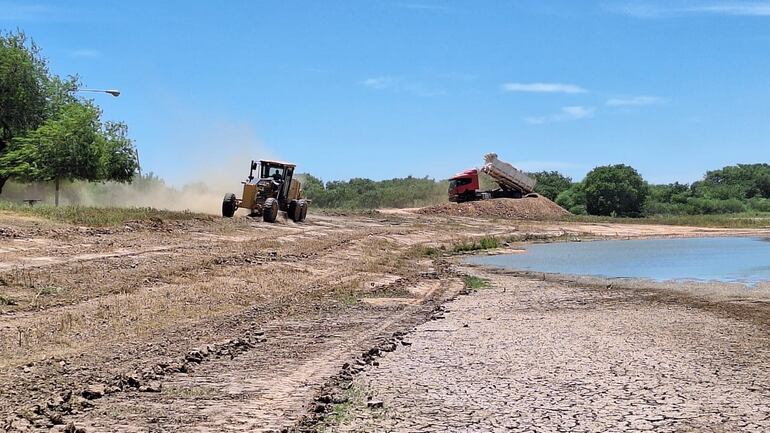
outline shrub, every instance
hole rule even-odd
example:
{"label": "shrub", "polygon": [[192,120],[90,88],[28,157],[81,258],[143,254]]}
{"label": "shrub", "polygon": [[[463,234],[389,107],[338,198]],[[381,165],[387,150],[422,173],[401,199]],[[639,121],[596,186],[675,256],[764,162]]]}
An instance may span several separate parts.
{"label": "shrub", "polygon": [[[562,192],[556,197],[555,202],[560,206],[568,210],[573,213],[572,208],[576,209],[580,208],[585,209],[585,194],[582,183],[575,183],[568,189]],[[584,210],[582,213],[586,213]]]}
{"label": "shrub", "polygon": [[571,188],[572,184],[572,179],[563,175],[556,171],[543,171],[529,174],[534,177],[537,181],[535,192],[551,200],[555,200],[561,193]]}
{"label": "shrub", "polygon": [[748,206],[751,210],[759,212],[770,212],[770,199],[764,198],[755,197],[748,201]]}
{"label": "shrub", "polygon": [[648,194],[648,186],[639,173],[631,167],[623,164],[598,167],[589,172],[583,182],[583,186],[585,193],[585,202],[588,213],[593,215],[640,216],[642,212],[642,207]]}
{"label": "shrub", "polygon": [[498,248],[501,245],[498,239],[494,237],[484,237],[476,241],[462,242],[454,245],[453,250],[455,252],[468,252],[475,251]]}
{"label": "shrub", "polygon": [[685,203],[670,203],[649,200],[645,202],[643,209],[643,213],[645,216],[660,215],[684,215],[693,214],[693,207]]}
{"label": "shrub", "polygon": [[691,214],[714,214],[737,213],[744,212],[746,208],[742,201],[734,198],[728,199],[713,199],[693,197],[687,200],[687,204],[692,207]]}
{"label": "shrub", "polygon": [[486,288],[490,287],[490,284],[488,280],[474,276],[467,275],[463,278],[466,289],[475,290]]}

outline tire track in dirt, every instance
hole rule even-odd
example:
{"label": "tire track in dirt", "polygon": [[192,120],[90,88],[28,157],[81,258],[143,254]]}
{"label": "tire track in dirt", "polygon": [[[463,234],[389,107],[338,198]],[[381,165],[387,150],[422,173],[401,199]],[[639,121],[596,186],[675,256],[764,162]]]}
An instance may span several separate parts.
{"label": "tire track in dirt", "polygon": [[[339,371],[344,363],[398,330],[422,320],[418,316],[427,317],[433,310],[434,303],[454,296],[463,286],[456,280],[442,280],[411,304],[398,308],[365,308],[354,310],[344,321],[329,316],[314,321],[288,322],[280,320],[263,327],[269,342],[231,360],[216,360],[187,375],[164,382],[165,388],[175,390],[192,390],[204,398],[148,398],[140,394],[118,397],[118,401],[108,404],[120,406],[146,404],[155,415],[149,418],[135,417],[116,424],[113,419],[76,418],[76,423],[96,432],[108,427],[110,431],[133,432],[145,431],[246,432],[271,432],[286,431],[296,426],[306,412],[309,404],[325,383]],[[100,408],[102,413],[115,412],[109,408]],[[157,416],[162,413],[174,416]]]}
{"label": "tire track in dirt", "polygon": [[[350,230],[349,225],[341,230],[335,227],[319,229],[326,232],[321,239],[296,240],[289,243],[284,253],[277,254],[275,258],[281,264],[281,258],[301,265],[307,270],[301,271],[312,277],[310,281],[314,280],[319,283],[312,283],[316,288],[310,290],[322,293],[329,289],[323,286],[337,280],[342,280],[344,276],[350,274],[351,258],[356,257],[355,261],[362,262],[366,261],[363,253],[371,242],[375,242],[381,233],[388,233],[390,228],[381,226],[367,227],[366,229]],[[44,382],[51,380],[50,385],[57,389],[62,385],[68,387],[74,386],[76,392],[79,380],[81,385],[97,379],[104,374],[94,369],[98,365],[112,364],[109,371],[115,371],[122,364],[132,365],[138,362],[142,364],[151,363],[153,358],[158,355],[147,354],[135,359],[123,359],[109,363],[106,359],[101,360],[102,356],[109,358],[113,353],[117,355],[123,353],[120,357],[125,357],[121,343],[115,346],[111,343],[93,347],[103,353],[93,358],[86,358],[87,363],[83,367],[78,367],[83,361],[67,359],[67,375],[75,374],[69,378],[57,376],[61,373],[50,376],[50,379],[45,379],[48,375],[44,366],[34,366],[34,371],[39,371],[35,377],[27,375],[17,376],[18,373],[7,371],[3,374],[5,385],[1,388],[13,389],[14,383],[24,387],[32,386],[33,381],[39,381],[35,388],[41,391],[52,388]],[[308,367],[317,363],[311,359],[302,367],[297,367],[293,370],[288,383],[289,388],[303,381],[313,382],[319,377],[334,373],[334,369],[330,370],[333,361],[341,359],[342,353],[336,347],[333,351],[321,353],[318,359],[318,369],[310,371]],[[39,318],[51,316],[56,310],[63,314],[69,311],[81,310],[90,304],[98,306],[104,304],[105,298],[95,298],[73,306],[49,308],[48,310],[23,313],[23,317],[18,317],[19,320],[12,323],[5,320],[3,322],[6,327],[20,325],[22,318],[31,322]],[[184,336],[187,331],[178,330],[181,332],[170,330],[162,332],[154,337],[158,343],[173,335],[176,340],[163,343],[163,353],[182,353],[189,348],[189,344]],[[226,257],[231,257],[238,262],[234,264],[212,266],[218,273],[229,272],[228,269],[236,270],[241,268],[244,262],[237,260],[244,254],[248,255],[248,249],[244,248],[239,251],[219,250],[228,252]],[[231,333],[234,327],[217,325],[217,320],[205,320],[194,325],[189,323],[193,328],[197,326],[202,330],[216,329],[220,332]],[[262,374],[273,371],[282,359],[292,359],[292,356],[275,358],[263,366]],[[368,334],[364,333],[357,339],[345,339],[345,347],[353,347]],[[270,375],[268,382],[272,383],[276,378],[287,377],[284,372],[278,370]],[[87,346],[78,345],[75,350],[91,356],[91,349]],[[209,275],[209,271],[202,269],[200,276],[204,276],[211,283],[216,284],[216,279],[211,280],[214,275]],[[285,302],[292,298],[291,293],[282,294],[278,302]],[[301,252],[308,247],[302,247],[303,243],[313,246],[309,254]],[[306,403],[308,394],[304,394],[297,401]],[[244,368],[230,366],[226,369],[251,371]],[[372,310],[368,309],[359,313],[367,316]],[[294,297],[295,300],[301,300],[303,295]],[[126,296],[137,296],[137,291]],[[23,398],[35,398],[34,394]],[[130,413],[132,408],[128,408],[125,413]],[[154,345],[150,341],[142,344]],[[7,408],[9,401],[2,405]],[[218,257],[208,257],[213,261]],[[153,286],[152,289],[157,290],[159,286]],[[114,259],[101,259],[107,262]],[[185,282],[178,281],[177,286]],[[141,353],[132,349],[132,353]],[[196,274],[188,277],[197,278]],[[276,389],[271,388],[272,392],[277,392]],[[51,269],[56,269],[61,266],[56,266]],[[15,380],[23,378],[22,382]],[[55,385],[54,380],[61,385]],[[247,241],[240,244],[248,244]],[[307,340],[312,343],[313,339]],[[103,428],[96,431],[103,431]],[[15,393],[11,395],[21,395]],[[285,342],[281,344],[289,344]]]}

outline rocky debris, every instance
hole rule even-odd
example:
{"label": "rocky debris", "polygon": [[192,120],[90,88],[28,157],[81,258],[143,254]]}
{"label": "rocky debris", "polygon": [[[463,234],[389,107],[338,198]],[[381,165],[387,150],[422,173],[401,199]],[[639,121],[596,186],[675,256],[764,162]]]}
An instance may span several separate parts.
{"label": "rocky debris", "polygon": [[142,385],[137,389],[141,392],[161,392],[162,390],[162,383],[159,381],[151,381],[144,385]]}
{"label": "rocky debris", "polygon": [[[9,432],[17,432],[38,431],[42,429],[47,431],[62,432],[68,431],[75,432],[84,432],[86,430],[75,428],[73,423],[65,427],[64,416],[77,413],[77,410],[83,410],[93,405],[89,400],[79,395],[75,395],[69,390],[52,397],[43,405],[36,404],[18,412],[15,416],[8,417],[0,426],[0,431]],[[101,391],[98,384],[87,387],[90,393],[97,393]]]}
{"label": "rocky debris", "polygon": [[201,363],[204,359],[204,358],[208,357],[208,350],[204,348],[205,349],[194,349],[188,352],[184,357],[185,361],[193,363]]}
{"label": "rocky debris", "polygon": [[259,265],[277,261],[279,258],[276,251],[271,251],[266,254],[261,253],[249,252],[243,253],[239,255],[230,257],[219,257],[214,260],[214,263],[218,265],[235,265],[245,263],[255,265]]}
{"label": "rocky debris", "polygon": [[[56,395],[47,402],[46,405],[48,409],[55,410],[62,410],[62,408],[69,404],[69,401],[72,395],[72,392],[68,390],[61,394]],[[70,410],[64,410],[68,412]]]}
{"label": "rocky debris", "polygon": [[122,391],[127,390],[133,388],[139,388],[140,384],[140,380],[138,376],[134,374],[128,374],[126,375],[122,374],[117,376],[113,379],[112,386]]}
{"label": "rocky debris", "polygon": [[194,365],[200,364],[211,358],[227,358],[231,359],[253,348],[258,344],[268,341],[261,328],[249,332],[246,337],[234,338],[218,344],[211,344],[204,347],[193,348],[178,360],[170,360],[158,363],[153,367],[142,370],[141,375],[120,376],[116,378],[120,389],[128,388],[135,388],[143,392],[160,392],[159,383],[151,384],[146,381],[155,381],[159,378],[168,374],[187,373],[191,371]]}
{"label": "rocky debris", "polygon": [[188,363],[179,361],[170,361],[166,362],[160,362],[150,369],[150,371],[146,371],[144,375],[149,377],[152,373],[157,376],[163,376],[168,374],[181,373],[187,373],[190,369]]}
{"label": "rocky debris", "polygon": [[460,203],[446,203],[430,206],[416,210],[417,213],[428,215],[476,217],[536,220],[549,220],[563,218],[570,215],[570,213],[552,201],[541,196],[516,199],[503,198]]}
{"label": "rocky debris", "polygon": [[19,232],[18,231],[11,228],[5,227],[0,227],[0,238],[16,238],[20,236]]}
{"label": "rocky debris", "polygon": [[73,422],[71,422],[62,428],[64,429],[60,430],[64,433],[85,433],[86,431],[85,429],[81,428],[77,428]]}
{"label": "rocky debris", "polygon": [[396,343],[392,342],[388,342],[388,343],[382,346],[381,350],[384,352],[390,352],[395,351],[397,347]]}
{"label": "rocky debris", "polygon": [[106,386],[102,384],[92,384],[85,389],[81,392],[81,396],[89,400],[93,400],[98,399],[104,396],[106,392]]}
{"label": "rocky debris", "polygon": [[199,364],[210,358],[227,357],[231,359],[261,343],[266,341],[263,330],[254,330],[249,333],[247,337],[231,339],[222,343],[209,345],[205,347],[192,349],[179,359],[160,362],[139,372],[117,375],[105,383],[94,383],[75,393],[70,390],[52,396],[42,405],[34,405],[24,412],[30,419],[24,417],[10,418],[0,425],[0,431],[26,431],[33,428],[52,428],[57,432],[81,432],[85,430],[76,428],[72,423],[64,425],[64,416],[77,413],[78,410],[86,410],[94,406],[93,401],[112,393],[132,391],[154,393],[162,392],[163,386],[159,378],[169,374],[190,372],[192,364]]}
{"label": "rocky debris", "polygon": [[433,280],[440,279],[441,275],[438,271],[431,269],[431,270],[423,272],[418,273],[420,279],[429,279]]}
{"label": "rocky debris", "polygon": [[[341,393],[351,387],[354,376],[364,371],[367,366],[379,366],[378,358],[389,352],[393,352],[397,347],[397,343],[407,333],[399,331],[393,333],[391,337],[381,342],[376,346],[364,352],[354,360],[343,364],[339,373],[326,384],[323,391],[315,399],[309,409],[309,414],[305,416],[294,431],[305,432],[314,432],[318,430],[314,427],[323,422],[327,414],[333,412],[334,406],[348,402],[348,398]],[[381,403],[375,402],[375,407],[382,407]]]}
{"label": "rocky debris", "polygon": [[71,400],[73,407],[80,409],[85,409],[92,408],[94,405],[91,401],[81,396],[73,396]]}
{"label": "rocky debris", "polygon": [[7,432],[25,432],[29,431],[33,426],[31,422],[27,419],[22,417],[11,416],[4,420],[3,424],[0,426],[2,431]]}
{"label": "rocky debris", "polygon": [[[390,338],[385,339],[375,346],[364,352],[351,362],[347,362],[343,364],[339,373],[326,384],[322,392],[314,400],[309,410],[309,414],[304,417],[293,431],[302,432],[313,432],[317,431],[316,427],[323,422],[327,414],[333,412],[334,406],[348,402],[348,398],[340,393],[351,388],[355,376],[365,371],[368,366],[379,366],[378,359],[388,353],[393,352],[399,347],[399,343],[405,347],[412,344],[404,339],[408,333],[403,331],[397,331],[392,333]],[[376,409],[385,407],[383,401],[367,397],[367,408]],[[429,315],[425,316],[427,320],[437,320],[434,316],[438,313],[443,314],[444,308],[439,305]]]}
{"label": "rocky debris", "polygon": [[264,332],[260,330],[252,332],[250,336],[243,338],[235,338],[220,344],[209,345],[202,348],[195,348],[189,351],[184,357],[184,361],[188,363],[194,363],[198,364],[210,357],[228,357],[232,359],[238,355],[253,348],[257,344],[266,342],[267,340],[264,336]]}
{"label": "rocky debris", "polygon": [[433,313],[430,317],[430,320],[438,320],[445,319],[445,314],[446,310],[443,306],[439,305],[435,309]]}

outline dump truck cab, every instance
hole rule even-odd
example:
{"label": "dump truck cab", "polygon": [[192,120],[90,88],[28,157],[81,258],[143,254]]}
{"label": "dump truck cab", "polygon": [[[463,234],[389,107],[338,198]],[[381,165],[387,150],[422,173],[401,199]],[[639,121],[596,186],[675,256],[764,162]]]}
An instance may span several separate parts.
{"label": "dump truck cab", "polygon": [[462,202],[474,200],[476,199],[476,191],[480,188],[478,170],[476,169],[471,169],[458,173],[449,179],[449,187],[448,192],[449,200],[453,202]]}
{"label": "dump truck cab", "polygon": [[243,183],[243,193],[241,199],[236,198],[234,193],[226,194],[223,201],[222,214],[226,217],[232,217],[238,208],[248,209],[251,215],[262,215],[266,222],[275,222],[279,211],[285,212],[294,222],[302,222],[305,218],[309,201],[302,198],[301,183],[293,177],[296,165],[291,163],[272,160],[251,161],[249,175]]}

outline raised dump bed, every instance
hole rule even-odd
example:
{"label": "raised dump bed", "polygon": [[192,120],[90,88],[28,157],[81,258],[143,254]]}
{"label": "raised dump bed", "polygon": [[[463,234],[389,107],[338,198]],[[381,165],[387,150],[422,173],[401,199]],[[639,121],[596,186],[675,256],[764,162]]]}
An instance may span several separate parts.
{"label": "raised dump bed", "polygon": [[536,180],[517,169],[510,164],[503,161],[499,160],[496,153],[490,153],[485,155],[485,165],[480,169],[485,173],[492,177],[503,190],[519,191],[523,195],[534,192],[536,184]]}

